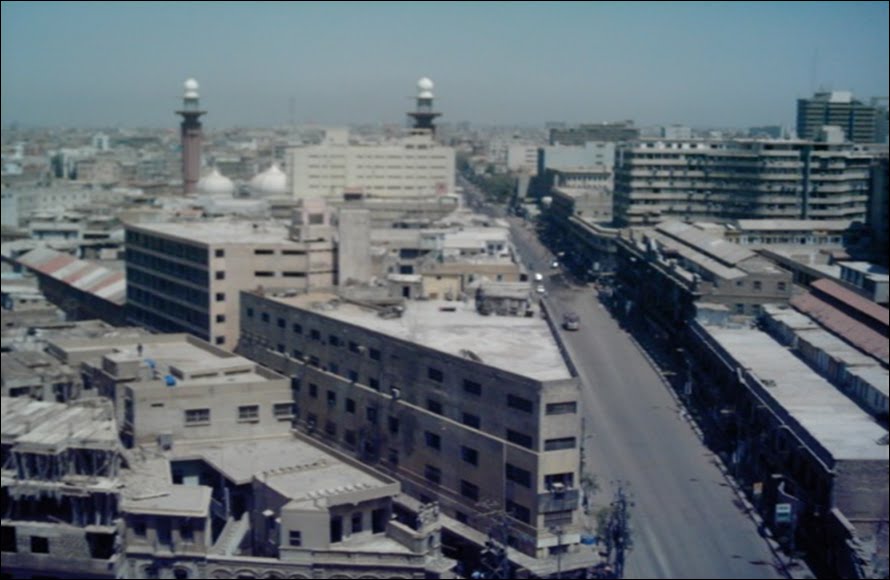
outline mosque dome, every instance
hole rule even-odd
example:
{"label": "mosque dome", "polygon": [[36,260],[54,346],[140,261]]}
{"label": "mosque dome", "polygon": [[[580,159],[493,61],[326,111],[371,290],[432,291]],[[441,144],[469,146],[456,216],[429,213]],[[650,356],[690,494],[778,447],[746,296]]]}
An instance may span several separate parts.
{"label": "mosque dome", "polygon": [[226,195],[230,196],[234,194],[235,190],[235,185],[231,180],[221,174],[217,168],[213,168],[209,174],[201,178],[197,184],[197,189],[198,193],[209,195]]}
{"label": "mosque dome", "polygon": [[253,177],[250,182],[249,186],[251,193],[257,196],[267,197],[276,196],[284,196],[288,195],[289,191],[287,184],[287,175],[279,168],[277,164],[273,164],[271,167]]}

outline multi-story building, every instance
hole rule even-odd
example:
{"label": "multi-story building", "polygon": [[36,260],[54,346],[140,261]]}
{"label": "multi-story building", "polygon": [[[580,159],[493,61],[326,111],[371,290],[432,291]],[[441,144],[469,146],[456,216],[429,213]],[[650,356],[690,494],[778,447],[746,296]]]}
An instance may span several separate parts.
{"label": "multi-story building", "polygon": [[646,139],[619,148],[615,171],[615,218],[620,225],[654,223],[671,217],[695,220],[760,218],[864,220],[871,186],[870,168],[876,155],[844,142],[744,140],[709,141],[692,140],[670,141]]}
{"label": "multi-story building", "polygon": [[115,548],[118,521],[119,477],[124,461],[110,404],[96,399],[71,405],[35,401],[28,397],[2,398],[2,523],[2,568],[4,577],[31,578],[37,576],[65,578],[116,578],[117,555]]}
{"label": "multi-story building", "polygon": [[758,314],[764,304],[788,302],[792,291],[792,275],[753,252],[689,224],[677,222],[665,222],[652,229],[634,230],[618,239],[616,275],[622,289],[619,295],[624,302],[622,310],[652,321],[670,334],[680,332],[685,325],[695,317],[696,304],[705,303],[719,305],[733,315],[749,316]]}
{"label": "multi-story building", "polygon": [[293,413],[293,401],[289,380],[246,359],[185,334],[165,334],[129,338],[63,339],[50,341],[46,351],[69,367],[79,368],[85,382],[95,394],[113,401],[121,439],[126,446],[151,445],[160,440],[168,442],[196,439],[245,438],[288,434]]}
{"label": "multi-story building", "polygon": [[270,222],[228,221],[211,221],[126,225],[127,320],[163,332],[188,332],[217,345],[234,347],[237,341],[239,320],[238,291],[268,286],[286,286],[303,289],[334,284],[335,256],[330,212],[321,200],[306,200],[295,212],[294,222],[290,228]]}
{"label": "multi-story building", "polygon": [[533,175],[537,173],[538,146],[533,144],[523,144],[516,143],[508,145],[506,162],[508,170],[519,172],[521,171]]}
{"label": "multi-story building", "polygon": [[823,126],[836,126],[842,129],[847,140],[860,143],[872,143],[881,142],[879,124],[879,108],[865,104],[853,98],[852,91],[831,91],[829,92],[816,92],[812,98],[797,100],[797,136],[801,139],[813,139],[817,138]]}
{"label": "multi-story building", "polygon": [[346,191],[359,191],[368,196],[389,198],[422,196],[429,197],[453,193],[455,189],[455,155],[454,148],[438,145],[429,133],[407,136],[395,142],[373,145],[352,145],[344,135],[330,137],[320,145],[294,148],[289,151],[288,175],[294,198],[314,197],[341,198]]}
{"label": "multi-story building", "polygon": [[300,430],[311,434],[396,476],[408,493],[423,502],[438,501],[446,515],[485,533],[490,531],[484,512],[501,511],[510,516],[510,544],[525,554],[538,557],[577,551],[580,538],[579,487],[580,407],[578,379],[572,373],[547,322],[536,316],[483,316],[471,302],[436,300],[408,302],[391,298],[351,298],[349,294],[274,292],[247,292],[242,295],[242,333],[239,348],[243,354],[294,378]]}

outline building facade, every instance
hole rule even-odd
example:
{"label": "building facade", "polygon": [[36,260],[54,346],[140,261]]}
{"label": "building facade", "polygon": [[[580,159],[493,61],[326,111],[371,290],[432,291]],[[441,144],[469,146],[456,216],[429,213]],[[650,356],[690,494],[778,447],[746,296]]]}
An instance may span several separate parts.
{"label": "building facade", "polygon": [[817,92],[810,98],[797,100],[797,136],[801,139],[815,139],[823,126],[836,126],[842,129],[847,140],[859,143],[876,143],[881,141],[879,122],[879,108],[865,104],[853,98],[853,94],[848,91]]}
{"label": "building facade", "polygon": [[580,539],[579,486],[580,405],[577,379],[571,374],[545,322],[537,317],[481,316],[472,304],[445,301],[357,303],[328,294],[293,295],[255,292],[242,295],[242,353],[295,379],[298,428],[396,476],[410,495],[424,502],[438,501],[447,516],[486,532],[479,513],[499,511],[509,514],[512,528],[510,543],[521,552],[537,557],[577,550]]}

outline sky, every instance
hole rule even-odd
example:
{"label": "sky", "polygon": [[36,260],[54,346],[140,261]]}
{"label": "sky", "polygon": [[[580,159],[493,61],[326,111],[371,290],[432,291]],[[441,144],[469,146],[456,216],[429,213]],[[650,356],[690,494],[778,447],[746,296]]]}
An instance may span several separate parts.
{"label": "sky", "polygon": [[403,123],[420,76],[435,80],[436,108],[444,113],[441,121],[536,126],[552,120],[573,123],[631,119],[641,126],[678,123],[695,127],[743,127],[772,124],[793,126],[797,100],[818,89],[851,90],[860,99],[889,95],[890,44],[888,2],[573,2],[469,3],[403,2],[261,3],[243,2],[3,2],[0,41],[1,125],[88,127],[176,127],[183,80],[193,77],[199,81],[207,128],[283,126],[293,120],[299,124]]}

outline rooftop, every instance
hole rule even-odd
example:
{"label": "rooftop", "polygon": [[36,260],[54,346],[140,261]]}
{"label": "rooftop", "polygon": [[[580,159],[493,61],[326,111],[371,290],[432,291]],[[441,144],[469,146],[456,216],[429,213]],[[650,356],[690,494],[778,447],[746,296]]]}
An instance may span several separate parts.
{"label": "rooftop", "polygon": [[887,446],[877,443],[887,434],[887,430],[880,426],[864,411],[767,334],[754,329],[707,327],[706,331],[743,367],[748,370],[767,386],[763,391],[784,409],[798,425],[812,437],[836,460],[888,460]]}
{"label": "rooftop", "polygon": [[35,450],[57,453],[67,448],[80,448],[113,449],[119,447],[117,426],[109,405],[98,403],[94,405],[86,404],[69,405],[60,403],[36,401],[26,397],[0,397],[0,429],[4,443],[14,443],[17,447],[26,446]]}
{"label": "rooftop", "polygon": [[19,262],[29,268],[88,293],[118,305],[123,305],[126,299],[126,278],[123,272],[110,269],[96,263],[78,259],[71,255],[46,248],[37,248],[18,258]]}
{"label": "rooftop", "polygon": [[163,491],[141,495],[132,495],[123,497],[120,504],[121,510],[128,513],[143,514],[153,514],[205,518],[209,513],[212,488],[206,486],[172,485]]}
{"label": "rooftop", "polygon": [[289,239],[288,228],[282,223],[270,222],[269,220],[255,221],[223,219],[221,220],[210,220],[156,223],[129,224],[127,228],[136,231],[146,232],[208,245],[272,244],[290,246],[297,246],[298,244]]}
{"label": "rooftop", "polygon": [[392,484],[343,461],[302,440],[287,436],[272,438],[232,441],[177,442],[170,456],[171,462],[200,459],[207,463],[237,485],[249,483],[254,477],[294,501],[315,499],[353,491],[383,487]]}
{"label": "rooftop", "polygon": [[334,293],[319,292],[294,296],[266,294],[267,298],[286,305],[304,309],[336,320],[462,358],[470,351],[486,365],[541,381],[569,379],[571,375],[546,321],[538,317],[485,316],[478,314],[472,301],[468,302],[435,300],[406,302],[402,317],[385,319],[379,316],[376,310],[340,300]]}
{"label": "rooftop", "polygon": [[843,232],[851,228],[852,220],[830,220],[776,219],[740,219],[736,221],[737,227],[732,229],[738,229],[744,231],[776,231],[780,232],[785,231],[790,231],[811,232],[815,230]]}

